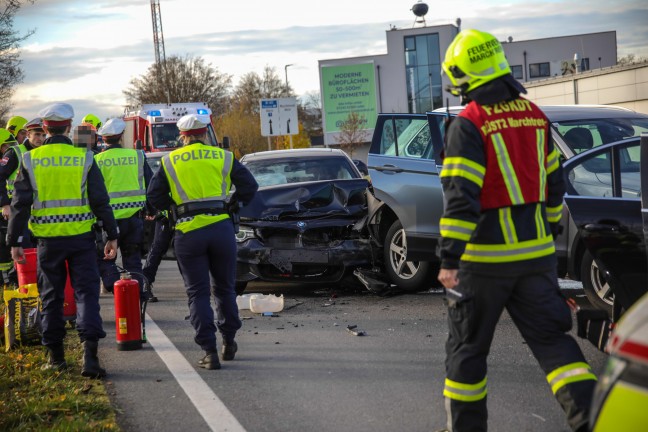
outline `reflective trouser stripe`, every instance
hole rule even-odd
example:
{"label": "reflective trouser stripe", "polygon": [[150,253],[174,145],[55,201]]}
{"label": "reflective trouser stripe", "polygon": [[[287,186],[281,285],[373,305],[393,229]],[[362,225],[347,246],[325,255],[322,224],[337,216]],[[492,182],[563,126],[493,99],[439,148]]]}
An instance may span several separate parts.
{"label": "reflective trouser stripe", "polygon": [[486,382],[487,380],[485,377],[481,382],[474,384],[464,384],[453,381],[446,378],[444,391],[443,393],[445,397],[456,400],[466,402],[472,402],[484,399],[487,394]]}
{"label": "reflective trouser stripe", "polygon": [[597,380],[596,376],[592,373],[590,366],[586,363],[582,362],[576,362],[561,367],[553,371],[547,375],[547,380],[551,387],[554,394],[562,387],[571,383],[589,380]]}
{"label": "reflective trouser stripe", "polygon": [[0,271],[7,271],[11,270],[14,266],[14,262],[12,261],[4,263],[0,263]]}

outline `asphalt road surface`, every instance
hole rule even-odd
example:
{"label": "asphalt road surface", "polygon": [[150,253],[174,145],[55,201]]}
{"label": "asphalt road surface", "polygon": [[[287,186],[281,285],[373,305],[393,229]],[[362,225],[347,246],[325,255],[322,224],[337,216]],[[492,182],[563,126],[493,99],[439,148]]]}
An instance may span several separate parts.
{"label": "asphalt road surface", "polygon": [[[339,291],[333,286],[312,287],[269,284],[250,284],[246,292],[283,293],[286,308],[272,317],[241,311],[243,326],[237,337],[239,350],[233,362],[223,362],[222,370],[206,371],[195,364],[203,353],[194,341],[183,284],[174,261],[164,261],[160,269],[154,290],[160,301],[148,305],[146,329],[149,341],[141,350],[125,352],[116,350],[113,296],[104,294],[101,300],[104,326],[109,335],[100,343],[100,358],[108,372],[107,387],[118,412],[118,422],[125,431],[311,431],[327,432],[433,431],[444,427],[445,417],[442,392],[444,379],[444,345],[447,334],[446,311],[439,290],[383,297],[363,291]],[[562,410],[554,399],[543,373],[506,312],[496,332],[489,360],[489,429],[496,431],[569,431]],[[596,374],[602,371],[606,357],[586,342],[578,340]],[[585,301],[579,283],[564,282],[565,292],[580,302]],[[347,325],[355,325],[367,335],[355,336],[347,330]]]}

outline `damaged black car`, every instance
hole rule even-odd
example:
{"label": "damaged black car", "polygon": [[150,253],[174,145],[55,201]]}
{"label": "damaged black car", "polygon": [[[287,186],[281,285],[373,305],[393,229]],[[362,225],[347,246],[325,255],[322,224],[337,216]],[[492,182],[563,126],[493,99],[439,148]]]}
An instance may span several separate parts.
{"label": "damaged black car", "polygon": [[238,293],[243,292],[249,281],[334,283],[353,279],[353,271],[360,267],[371,267],[371,247],[366,225],[367,213],[366,195],[368,183],[351,159],[341,149],[300,149],[260,152],[246,155],[240,160],[251,172],[259,184],[259,189],[253,200],[240,210],[240,224],[237,236],[238,247],[236,288]]}

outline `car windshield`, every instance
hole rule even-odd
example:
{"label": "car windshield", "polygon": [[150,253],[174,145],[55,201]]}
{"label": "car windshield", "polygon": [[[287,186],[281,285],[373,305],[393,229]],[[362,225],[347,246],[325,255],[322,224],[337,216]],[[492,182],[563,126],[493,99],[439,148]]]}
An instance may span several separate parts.
{"label": "car windshield", "polygon": [[347,159],[343,157],[333,156],[335,157],[317,157],[279,158],[244,161],[245,166],[249,169],[261,187],[293,183],[297,183],[314,181],[341,180],[358,178],[357,174]]}
{"label": "car windshield", "polygon": [[[171,149],[183,146],[180,137],[179,130],[175,123],[160,123],[158,124],[152,124],[151,126],[154,148],[159,149],[164,149],[168,148]],[[211,145],[216,145],[217,141],[212,127],[208,127],[208,142],[204,144]]]}
{"label": "car windshield", "polygon": [[642,132],[648,132],[648,119],[644,118],[605,118],[601,119],[582,119],[551,123],[555,129],[562,137],[565,142],[572,150],[574,154],[578,154],[595,147],[605,144],[640,136]]}

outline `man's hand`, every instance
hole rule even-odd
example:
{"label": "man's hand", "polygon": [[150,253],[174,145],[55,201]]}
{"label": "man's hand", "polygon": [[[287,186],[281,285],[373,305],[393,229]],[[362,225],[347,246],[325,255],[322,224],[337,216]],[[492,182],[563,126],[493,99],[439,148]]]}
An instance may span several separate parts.
{"label": "man's hand", "polygon": [[118,245],[116,238],[115,240],[108,240],[104,248],[104,260],[109,260],[114,259],[116,258]]}
{"label": "man's hand", "polygon": [[17,263],[21,264],[25,264],[26,263],[26,259],[24,253],[24,251],[22,247],[18,246],[19,247],[11,247],[11,255],[13,260]]}
{"label": "man's hand", "polygon": [[458,271],[457,269],[441,269],[438,276],[438,279],[446,289],[454,288],[457,285],[459,281],[457,277]]}
{"label": "man's hand", "polygon": [[10,211],[10,205],[5,205],[3,206],[2,207],[2,217],[6,220],[8,220],[10,216],[11,212]]}

